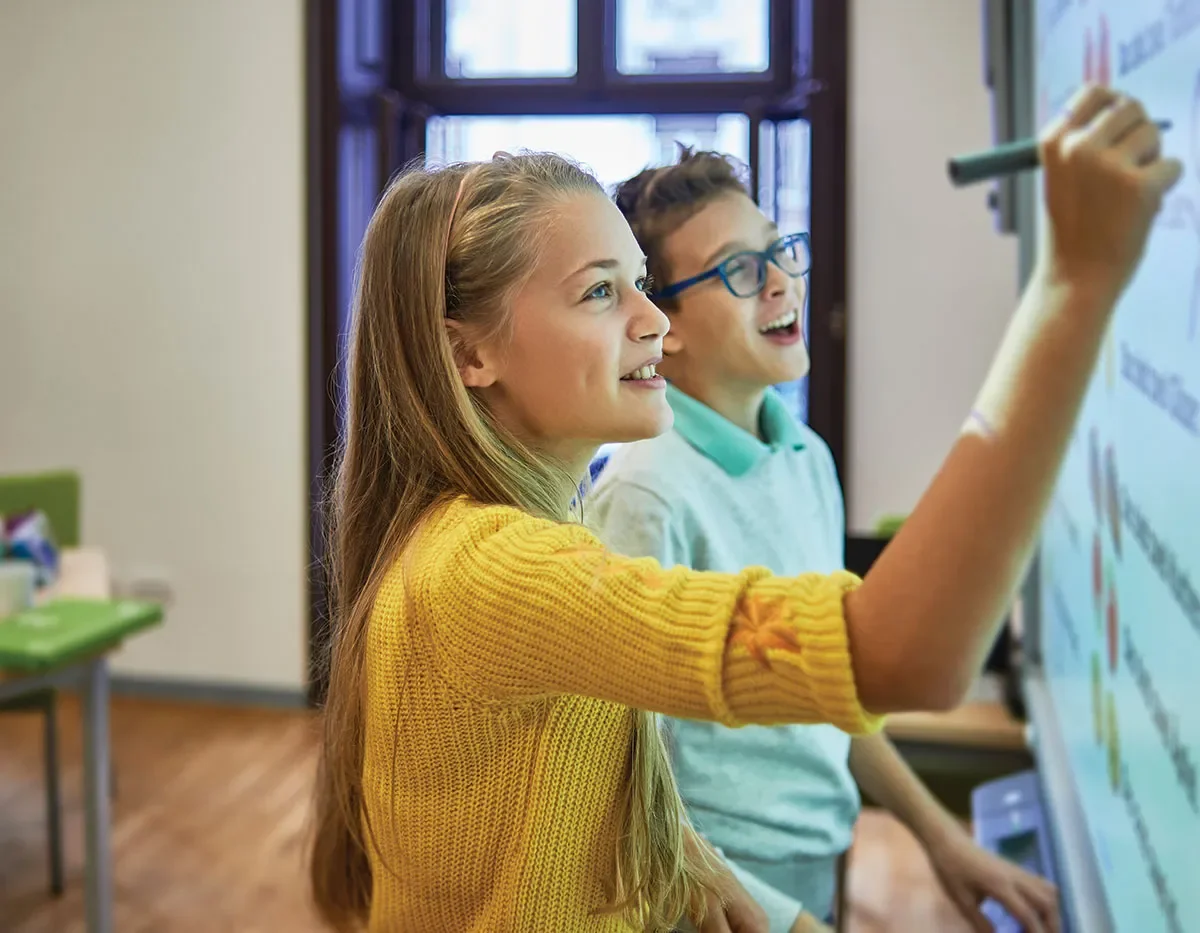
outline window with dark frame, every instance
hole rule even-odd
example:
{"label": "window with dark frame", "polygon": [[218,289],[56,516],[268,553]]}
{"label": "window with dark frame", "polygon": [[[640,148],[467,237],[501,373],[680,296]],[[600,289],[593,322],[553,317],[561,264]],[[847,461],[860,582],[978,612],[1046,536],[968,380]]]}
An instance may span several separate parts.
{"label": "window with dark frame", "polygon": [[[813,257],[806,328],[813,363],[807,379],[780,389],[794,409],[827,440],[845,483],[846,91],[847,11],[838,0],[440,0],[307,0],[309,93],[310,437],[313,501],[312,552],[317,565],[322,555],[321,504],[339,427],[341,354],[355,257],[369,212],[390,175],[416,160],[486,159],[497,149],[565,150],[609,186],[648,165],[674,160],[677,142],[727,152],[748,164],[753,196],[782,229],[811,231]],[[323,582],[313,582],[313,645],[324,645],[326,632]],[[321,651],[313,647],[313,699],[322,695]]]}
{"label": "window with dark frame", "polygon": [[[502,5],[482,0],[403,0],[392,4],[397,26],[391,77],[407,103],[398,132],[400,163],[422,158],[438,162],[486,159],[495,151],[524,148],[563,151],[589,166],[607,187],[647,166],[673,160],[679,143],[726,152],[747,163],[759,203],[784,229],[810,229],[812,99],[828,89],[812,71],[813,4],[804,0],[510,0]],[[825,384],[805,380],[779,388],[797,415],[828,431],[830,402],[819,397]],[[813,316],[823,312],[810,304],[805,333],[813,338]],[[839,437],[830,437],[839,464],[844,460]],[[813,278],[826,272],[815,256]]]}

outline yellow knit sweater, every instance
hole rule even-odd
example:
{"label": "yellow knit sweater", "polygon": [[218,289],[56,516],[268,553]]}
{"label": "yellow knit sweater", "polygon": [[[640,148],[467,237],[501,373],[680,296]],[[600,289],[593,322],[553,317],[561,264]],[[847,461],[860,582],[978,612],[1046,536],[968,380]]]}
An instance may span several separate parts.
{"label": "yellow knit sweater", "polygon": [[407,561],[399,561],[384,580],[371,617],[367,660],[367,724],[364,785],[374,876],[370,931],[412,933],[629,933],[620,918],[592,913],[603,901],[602,881],[611,875],[635,708],[734,725],[749,723],[830,722],[850,732],[873,731],[880,723],[857,702],[842,607],[844,593],[858,582],[849,574],[778,578],[759,568],[732,575],[662,568],[652,559],[629,559],[607,552],[583,526],[550,523],[509,508],[485,507],[460,499],[431,518]]}

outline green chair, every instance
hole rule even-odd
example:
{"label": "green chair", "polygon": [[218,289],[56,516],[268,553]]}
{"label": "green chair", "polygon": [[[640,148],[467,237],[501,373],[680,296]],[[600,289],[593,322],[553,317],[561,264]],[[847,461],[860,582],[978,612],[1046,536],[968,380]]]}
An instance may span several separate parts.
{"label": "green chair", "polygon": [[[27,475],[0,476],[0,516],[15,514],[37,509],[47,516],[55,541],[59,547],[76,547],[80,540],[80,480],[76,473],[67,470]],[[55,690],[42,690],[0,704],[0,712],[39,711],[44,714],[44,760],[51,891],[57,896],[63,892],[64,880],[57,728],[57,698]]]}

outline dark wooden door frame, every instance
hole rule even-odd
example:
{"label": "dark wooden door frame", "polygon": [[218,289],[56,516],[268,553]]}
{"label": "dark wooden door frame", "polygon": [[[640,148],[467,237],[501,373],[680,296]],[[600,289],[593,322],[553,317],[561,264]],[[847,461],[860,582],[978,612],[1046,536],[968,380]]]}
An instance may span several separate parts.
{"label": "dark wooden door frame", "polygon": [[310,518],[309,525],[309,596],[310,614],[308,662],[309,701],[316,706],[323,698],[325,655],[321,647],[328,643],[330,630],[325,565],[325,526],[324,517],[328,472],[334,460],[337,431],[336,409],[332,401],[338,363],[337,252],[337,130],[339,118],[339,93],[337,77],[337,0],[305,0],[306,101],[306,238],[308,331],[307,402]]}
{"label": "dark wooden door frame", "polygon": [[819,400],[819,405],[809,407],[809,423],[829,444],[844,489],[848,489],[849,465],[846,448],[847,224],[847,157],[849,25],[846,0],[807,0],[812,12],[811,73],[816,86],[810,97],[808,118],[812,129],[810,226],[813,257],[810,303],[810,367],[809,398]]}

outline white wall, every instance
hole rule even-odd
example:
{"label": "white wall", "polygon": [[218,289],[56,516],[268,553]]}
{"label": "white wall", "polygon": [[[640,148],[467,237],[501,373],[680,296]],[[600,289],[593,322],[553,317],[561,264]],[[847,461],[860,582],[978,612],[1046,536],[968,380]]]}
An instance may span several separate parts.
{"label": "white wall", "polygon": [[991,143],[990,100],[983,83],[981,4],[964,0],[855,0],[851,5],[849,139],[848,454],[850,467],[847,486],[850,528],[868,531],[883,513],[909,511],[928,484],[966,417],[1016,300],[1017,250],[1015,239],[998,235],[985,205],[986,186],[955,191],[946,180],[945,159],[951,154]]}
{"label": "white wall", "polygon": [[84,477],[84,536],[109,551],[119,583],[162,577],[175,592],[165,628],[131,642],[114,665],[122,674],[295,688],[305,682],[307,493],[304,430],[303,49],[301,0],[5,0],[0,5],[0,472],[62,466],[77,467]]}

